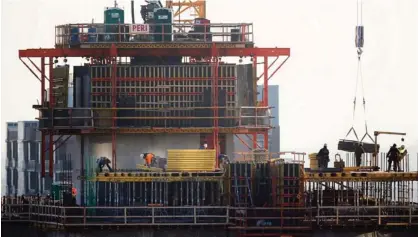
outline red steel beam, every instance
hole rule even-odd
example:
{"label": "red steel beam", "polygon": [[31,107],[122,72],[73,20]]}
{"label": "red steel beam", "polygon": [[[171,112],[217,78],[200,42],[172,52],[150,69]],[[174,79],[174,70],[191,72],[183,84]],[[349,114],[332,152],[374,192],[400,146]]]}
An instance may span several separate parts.
{"label": "red steel beam", "polygon": [[[94,48],[46,48],[44,49],[31,49],[19,50],[19,57],[106,57],[110,56],[110,52],[109,48],[102,48],[98,49]],[[212,56],[212,49],[208,48],[147,48],[127,49],[117,48],[117,54],[119,57],[140,56],[182,56],[199,57]],[[250,56],[267,57],[290,56],[290,48],[217,48],[218,54],[219,57],[238,56],[244,56],[252,57]]]}

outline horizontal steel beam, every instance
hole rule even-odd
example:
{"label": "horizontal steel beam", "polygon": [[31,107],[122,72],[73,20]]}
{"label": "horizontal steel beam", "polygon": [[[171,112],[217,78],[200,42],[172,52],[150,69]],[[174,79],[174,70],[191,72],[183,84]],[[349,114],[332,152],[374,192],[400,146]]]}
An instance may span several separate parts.
{"label": "horizontal steel beam", "polygon": [[329,173],[305,173],[304,179],[307,181],[317,181],[330,182],[335,181],[333,182],[352,181],[388,181],[418,181],[418,172],[346,172],[348,173],[342,172],[331,172]]}
{"label": "horizontal steel beam", "polygon": [[[97,48],[45,48],[43,49],[31,49],[19,50],[19,58],[26,57],[109,57],[111,49]],[[197,57],[212,56],[212,48],[149,48],[127,49],[122,49],[117,49],[117,54],[119,57],[142,56],[186,56]],[[263,57],[267,57],[290,56],[290,48],[223,48],[217,49],[218,53],[218,56],[223,57],[233,56],[240,57],[248,57],[252,56]]]}

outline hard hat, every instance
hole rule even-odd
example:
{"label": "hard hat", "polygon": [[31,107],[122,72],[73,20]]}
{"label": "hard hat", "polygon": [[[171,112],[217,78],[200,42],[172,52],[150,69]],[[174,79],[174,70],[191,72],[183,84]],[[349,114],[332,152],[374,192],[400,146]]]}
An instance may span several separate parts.
{"label": "hard hat", "polygon": [[400,148],[403,149],[406,147],[403,145],[402,144]]}
{"label": "hard hat", "polygon": [[140,154],[140,158],[143,159],[144,158],[144,154]]}
{"label": "hard hat", "polygon": [[324,147],[327,147],[327,144],[325,142]]}

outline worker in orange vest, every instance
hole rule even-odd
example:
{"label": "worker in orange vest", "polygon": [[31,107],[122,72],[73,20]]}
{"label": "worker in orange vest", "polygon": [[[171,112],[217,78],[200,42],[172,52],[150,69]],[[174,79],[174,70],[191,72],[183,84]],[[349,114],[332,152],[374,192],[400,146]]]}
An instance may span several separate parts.
{"label": "worker in orange vest", "polygon": [[141,154],[140,157],[145,160],[145,164],[149,169],[151,166],[154,162],[155,157],[154,154],[150,153],[143,153],[145,154]]}

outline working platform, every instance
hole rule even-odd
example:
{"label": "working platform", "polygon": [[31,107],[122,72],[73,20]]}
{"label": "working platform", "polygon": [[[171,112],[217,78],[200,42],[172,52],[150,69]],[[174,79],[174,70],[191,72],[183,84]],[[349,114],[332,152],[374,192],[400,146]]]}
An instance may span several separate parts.
{"label": "working platform", "polygon": [[90,179],[91,181],[108,182],[171,182],[194,181],[219,181],[224,179],[223,172],[141,172],[135,171],[133,172],[118,172],[102,173]]}
{"label": "working platform", "polygon": [[306,172],[304,176],[306,181],[325,181],[323,182],[332,181],[337,181],[341,182],[346,181],[418,181],[418,172],[321,172]]}
{"label": "working platform", "polygon": [[215,43],[217,48],[245,48],[254,46],[253,39],[253,24],[249,23],[237,23],[173,24],[83,24],[69,24],[56,26],[55,44],[56,48],[71,48],[75,47],[82,48],[110,48],[113,44],[118,48],[211,48]]}

